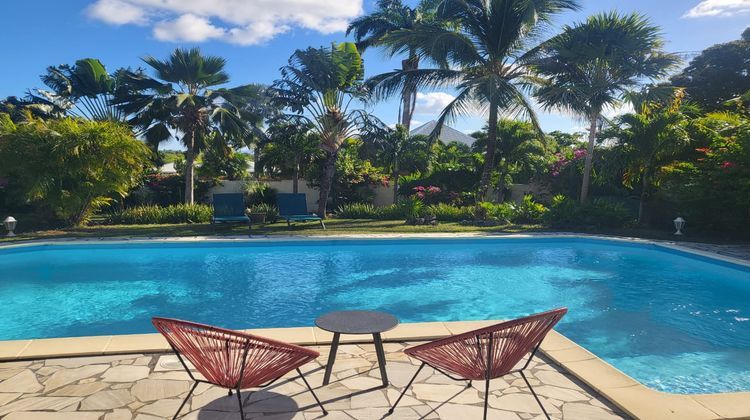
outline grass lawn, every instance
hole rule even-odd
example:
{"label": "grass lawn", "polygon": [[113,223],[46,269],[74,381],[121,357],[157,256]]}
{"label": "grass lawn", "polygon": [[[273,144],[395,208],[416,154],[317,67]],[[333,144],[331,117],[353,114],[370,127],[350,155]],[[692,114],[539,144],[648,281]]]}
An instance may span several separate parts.
{"label": "grass lawn", "polygon": [[[450,222],[445,222],[435,226],[410,226],[399,220],[392,221],[349,219],[332,219],[326,221],[327,230],[322,230],[318,224],[313,222],[299,223],[288,229],[286,223],[277,223],[253,227],[253,235],[323,235],[385,233],[469,233],[474,232],[505,233],[544,232],[555,231],[539,225],[510,225],[487,227],[468,226]],[[247,225],[216,225],[207,224],[194,224],[87,226],[58,230],[47,230],[30,233],[19,233],[15,238],[0,237],[0,243],[36,239],[123,237],[178,237],[201,236],[242,236],[247,234]],[[685,236],[676,238],[671,232],[646,229],[629,228],[629,229],[597,230],[580,230],[576,232],[636,237],[655,239],[678,240],[719,243],[734,243],[718,238]]]}

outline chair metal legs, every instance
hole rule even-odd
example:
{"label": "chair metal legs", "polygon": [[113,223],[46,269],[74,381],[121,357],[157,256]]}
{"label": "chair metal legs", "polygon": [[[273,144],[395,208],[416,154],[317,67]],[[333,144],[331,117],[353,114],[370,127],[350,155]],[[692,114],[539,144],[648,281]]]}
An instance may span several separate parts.
{"label": "chair metal legs", "polygon": [[173,417],[173,420],[175,420],[179,414],[182,409],[185,405],[191,396],[195,389],[199,383],[200,382],[194,382],[194,383],[187,395],[180,406],[176,412]]}
{"label": "chair metal legs", "polygon": [[241,397],[241,393],[239,388],[237,388],[236,391],[236,393],[239,405],[240,415],[241,420],[245,420],[244,414],[243,405]]}
{"label": "chair metal legs", "polygon": [[519,372],[527,385],[527,386],[531,392],[537,402],[548,420],[550,420],[550,417],[543,405],[541,401],[533,389],[531,385],[525,375],[523,371],[522,370]]}
{"label": "chair metal legs", "polygon": [[395,402],[391,408],[389,409],[388,414],[392,414],[394,411],[396,407],[406,392],[412,384],[420,372],[424,367],[426,363],[423,362],[418,369],[414,375],[402,391],[399,397]]}
{"label": "chair metal legs", "polygon": [[328,413],[308,382],[298,367],[296,370],[299,376],[303,381],[313,396],[315,400],[322,410],[324,415],[327,415]]}

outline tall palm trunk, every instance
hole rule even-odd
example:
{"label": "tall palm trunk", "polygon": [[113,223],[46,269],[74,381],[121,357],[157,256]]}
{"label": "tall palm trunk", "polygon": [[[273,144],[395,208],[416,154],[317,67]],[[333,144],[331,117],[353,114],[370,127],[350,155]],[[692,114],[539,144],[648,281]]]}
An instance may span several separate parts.
{"label": "tall palm trunk", "polygon": [[317,215],[323,219],[326,219],[326,209],[327,203],[331,189],[334,175],[335,173],[335,166],[338,154],[338,148],[334,151],[327,151],[327,154],[323,169],[323,176],[320,186]]}
{"label": "tall palm trunk", "polygon": [[478,199],[481,201],[487,201],[489,191],[491,175],[494,165],[494,159],[496,151],[497,141],[498,108],[496,100],[491,100],[490,103],[488,123],[488,132],[484,166],[481,176],[478,194]]}
{"label": "tall palm trunk", "polygon": [[582,203],[586,202],[588,198],[590,181],[593,163],[593,157],[597,128],[597,122],[599,118],[599,112],[593,113],[590,118],[589,135],[583,177],[581,189],[580,200]]}
{"label": "tall palm trunk", "polygon": [[393,183],[393,203],[396,204],[398,199],[399,175],[399,157],[398,152],[394,154],[394,156],[392,175]]}
{"label": "tall palm trunk", "polygon": [[650,183],[649,182],[649,175],[647,171],[644,171],[642,178],[642,189],[640,197],[638,213],[638,225],[643,224],[644,220],[645,204],[648,198],[648,191]]}
{"label": "tall palm trunk", "polygon": [[298,158],[295,162],[294,170],[293,175],[293,193],[296,194],[298,193],[299,175],[300,169],[300,165],[299,160]]}
{"label": "tall palm trunk", "polygon": [[185,155],[186,159],[185,172],[185,193],[184,198],[185,204],[194,204],[194,165],[195,155],[194,151],[195,145],[194,131],[190,131],[185,135],[189,136],[186,143],[187,149]]}
{"label": "tall palm trunk", "polygon": [[[409,132],[411,120],[413,115],[416,98],[416,89],[412,86],[406,85],[402,92],[401,103],[402,101],[401,109],[400,124],[405,127],[406,131]],[[415,52],[411,51],[409,55],[409,58],[402,60],[402,71],[416,70],[419,66],[419,59]]]}

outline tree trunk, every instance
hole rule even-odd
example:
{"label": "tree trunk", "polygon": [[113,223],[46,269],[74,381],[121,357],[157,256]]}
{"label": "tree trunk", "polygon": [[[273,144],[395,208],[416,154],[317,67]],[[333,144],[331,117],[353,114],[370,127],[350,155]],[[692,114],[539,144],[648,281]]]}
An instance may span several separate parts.
{"label": "tree trunk", "polygon": [[499,172],[499,177],[498,184],[497,188],[499,192],[499,201],[504,203],[505,199],[505,193],[504,191],[506,187],[505,182],[505,178],[507,175],[507,171],[508,171],[506,163],[502,163]]}
{"label": "tree trunk", "polygon": [[[400,124],[405,127],[406,131],[410,132],[410,125],[414,110],[414,104],[416,97],[416,90],[410,86],[405,86],[402,92],[401,103],[402,101],[401,108]],[[419,60],[414,52],[410,52],[409,58],[402,60],[402,70],[414,70],[418,69]]]}
{"label": "tree trunk", "polygon": [[494,159],[496,151],[497,141],[497,135],[498,113],[496,102],[492,101],[491,100],[489,112],[487,141],[484,165],[480,180],[478,195],[478,201],[487,201],[488,197],[489,187],[491,175],[494,168]]}
{"label": "tree trunk", "polygon": [[296,194],[298,193],[299,173],[299,170],[300,166],[298,161],[297,163],[296,161],[293,176],[293,193]]}
{"label": "tree trunk", "polygon": [[585,159],[585,164],[581,189],[580,199],[581,203],[586,202],[588,198],[589,188],[593,162],[593,157],[597,128],[597,123],[599,116],[598,114],[590,116],[589,136],[588,140],[587,153]]}
{"label": "tree trunk", "polygon": [[649,185],[648,174],[645,170],[642,176],[642,191],[640,197],[639,207],[638,212],[638,223],[639,225],[643,223],[643,219],[645,208],[645,204],[648,197],[648,189]]}
{"label": "tree trunk", "polygon": [[335,168],[338,152],[338,150],[334,152],[327,152],[327,156],[325,162],[324,161],[323,176],[320,186],[317,215],[323,219],[326,219],[326,211],[327,201],[330,193],[335,172]]}
{"label": "tree trunk", "polygon": [[185,170],[185,204],[194,204],[194,158],[195,160],[194,151],[194,136],[192,132],[188,134],[187,150],[185,154],[186,159]]}
{"label": "tree trunk", "polygon": [[396,204],[398,200],[399,175],[399,159],[398,154],[394,154],[394,158],[392,175],[393,181],[393,203]]}

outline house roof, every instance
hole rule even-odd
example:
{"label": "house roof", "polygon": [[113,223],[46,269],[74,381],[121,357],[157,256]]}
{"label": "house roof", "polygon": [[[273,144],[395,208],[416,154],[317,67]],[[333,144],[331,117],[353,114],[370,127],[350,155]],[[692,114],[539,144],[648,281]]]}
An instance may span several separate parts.
{"label": "house roof", "polygon": [[[474,138],[466,134],[446,125],[444,125],[439,136],[440,140],[445,143],[456,142],[471,146],[475,140]],[[436,126],[436,121],[433,120],[422,125],[410,131],[410,135],[422,135],[429,136]]]}

